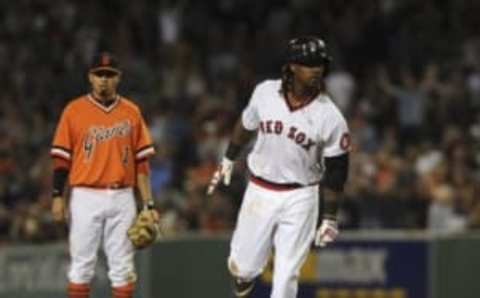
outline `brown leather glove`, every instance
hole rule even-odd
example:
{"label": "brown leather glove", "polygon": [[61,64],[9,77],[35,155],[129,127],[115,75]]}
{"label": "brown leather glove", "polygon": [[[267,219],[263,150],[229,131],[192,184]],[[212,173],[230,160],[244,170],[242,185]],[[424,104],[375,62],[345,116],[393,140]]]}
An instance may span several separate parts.
{"label": "brown leather glove", "polygon": [[137,249],[142,249],[151,245],[156,241],[160,234],[160,228],[158,218],[154,215],[152,210],[142,210],[138,215],[134,223],[128,230],[127,234],[133,245]]}

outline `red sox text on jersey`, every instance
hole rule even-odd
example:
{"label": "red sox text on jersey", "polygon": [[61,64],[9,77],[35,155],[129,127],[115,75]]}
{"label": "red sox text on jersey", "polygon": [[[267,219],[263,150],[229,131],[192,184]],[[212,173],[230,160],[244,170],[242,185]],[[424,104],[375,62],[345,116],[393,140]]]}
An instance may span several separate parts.
{"label": "red sox text on jersey", "polygon": [[[298,128],[294,126],[290,126],[286,132],[287,132],[286,136],[307,151],[309,151],[312,146],[316,143],[303,132],[298,130]],[[268,120],[264,121],[260,121],[259,128],[260,126],[260,132],[267,134],[272,134],[281,135],[283,132],[285,126],[283,122],[279,120]]]}

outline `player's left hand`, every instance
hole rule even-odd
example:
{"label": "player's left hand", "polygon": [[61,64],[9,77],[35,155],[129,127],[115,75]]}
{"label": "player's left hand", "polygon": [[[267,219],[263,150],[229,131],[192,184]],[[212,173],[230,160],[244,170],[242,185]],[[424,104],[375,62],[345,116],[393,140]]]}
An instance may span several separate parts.
{"label": "player's left hand", "polygon": [[134,222],[128,230],[127,234],[133,245],[137,249],[141,249],[149,246],[154,243],[157,239],[161,238],[161,230],[160,225],[155,215],[155,214],[159,215],[153,210],[149,210],[145,209],[140,212]]}
{"label": "player's left hand", "polygon": [[155,200],[153,199],[144,199],[143,202],[143,207],[141,213],[151,221],[154,222],[159,222],[160,218],[160,217],[159,213],[155,207]]}
{"label": "player's left hand", "polygon": [[218,168],[215,172],[211,180],[207,190],[207,195],[212,195],[215,190],[221,180],[223,180],[223,183],[227,186],[230,184],[232,172],[233,172],[234,161],[231,160],[225,157],[224,156],[221,163]]}
{"label": "player's left hand", "polygon": [[324,247],[329,243],[334,241],[337,237],[339,233],[337,221],[336,220],[328,219],[324,219],[319,227],[316,232],[314,242],[315,246],[320,247]]}
{"label": "player's left hand", "polygon": [[147,215],[152,222],[159,222],[160,220],[160,216],[157,210],[155,209],[147,209],[145,211]]}

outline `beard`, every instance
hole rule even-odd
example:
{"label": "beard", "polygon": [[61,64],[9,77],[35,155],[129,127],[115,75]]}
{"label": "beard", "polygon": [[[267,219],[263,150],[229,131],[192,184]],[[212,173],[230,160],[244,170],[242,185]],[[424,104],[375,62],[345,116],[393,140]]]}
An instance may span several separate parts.
{"label": "beard", "polygon": [[314,77],[307,81],[307,82],[304,86],[304,90],[307,96],[308,95],[315,95],[320,91],[321,91],[323,85],[323,81],[321,77]]}
{"label": "beard", "polygon": [[321,76],[314,76],[316,77],[312,77],[308,82],[308,85],[312,87],[319,87],[321,86],[323,81],[323,77]]}

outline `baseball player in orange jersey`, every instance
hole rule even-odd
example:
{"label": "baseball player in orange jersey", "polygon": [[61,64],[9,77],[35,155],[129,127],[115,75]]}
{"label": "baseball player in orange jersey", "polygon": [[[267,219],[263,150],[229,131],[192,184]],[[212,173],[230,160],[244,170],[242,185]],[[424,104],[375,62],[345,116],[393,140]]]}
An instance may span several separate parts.
{"label": "baseball player in orange jersey", "polygon": [[[257,137],[254,147],[248,156],[247,162],[250,173],[250,180],[244,195],[235,230],[231,242],[228,268],[234,279],[235,297],[248,297],[253,288],[254,280],[264,269],[270,253],[274,247],[274,268],[271,298],[297,298],[299,272],[313,241],[316,246],[324,246],[336,239],[338,232],[336,217],[337,209],[337,196],[342,192],[347,179],[349,161],[350,139],[348,127],[345,119],[324,89],[324,78],[331,60],[325,42],[318,37],[308,36],[289,40],[282,79],[264,81],[257,85],[235,128],[225,155],[208,188],[208,193],[212,194],[219,182],[229,185],[235,159],[255,131]],[[324,199],[321,226],[316,230],[319,202],[319,198]],[[319,190],[325,188],[325,196],[319,196]],[[322,187],[317,186],[321,181]]]}
{"label": "baseball player in orange jersey", "polygon": [[70,226],[69,243],[71,263],[68,275],[68,298],[88,298],[97,258],[97,251],[101,244],[106,256],[109,269],[108,275],[112,285],[112,298],[132,298],[136,277],[134,263],[134,249],[126,233],[136,217],[136,207],[133,188],[137,187],[146,209],[152,210],[149,215],[158,220],[158,214],[154,211],[149,176],[149,167],[148,160],[155,152],[147,127],[139,109],[133,102],[117,94],[117,88],[121,75],[116,59],[110,53],[102,53],[95,58],[87,76],[92,87],[92,92],[71,101],[64,109],[57,127],[51,151],[54,163],[53,194],[52,212],[55,220],[62,222],[65,218],[65,209],[64,187],[68,178],[68,185],[71,189],[69,214]]}

